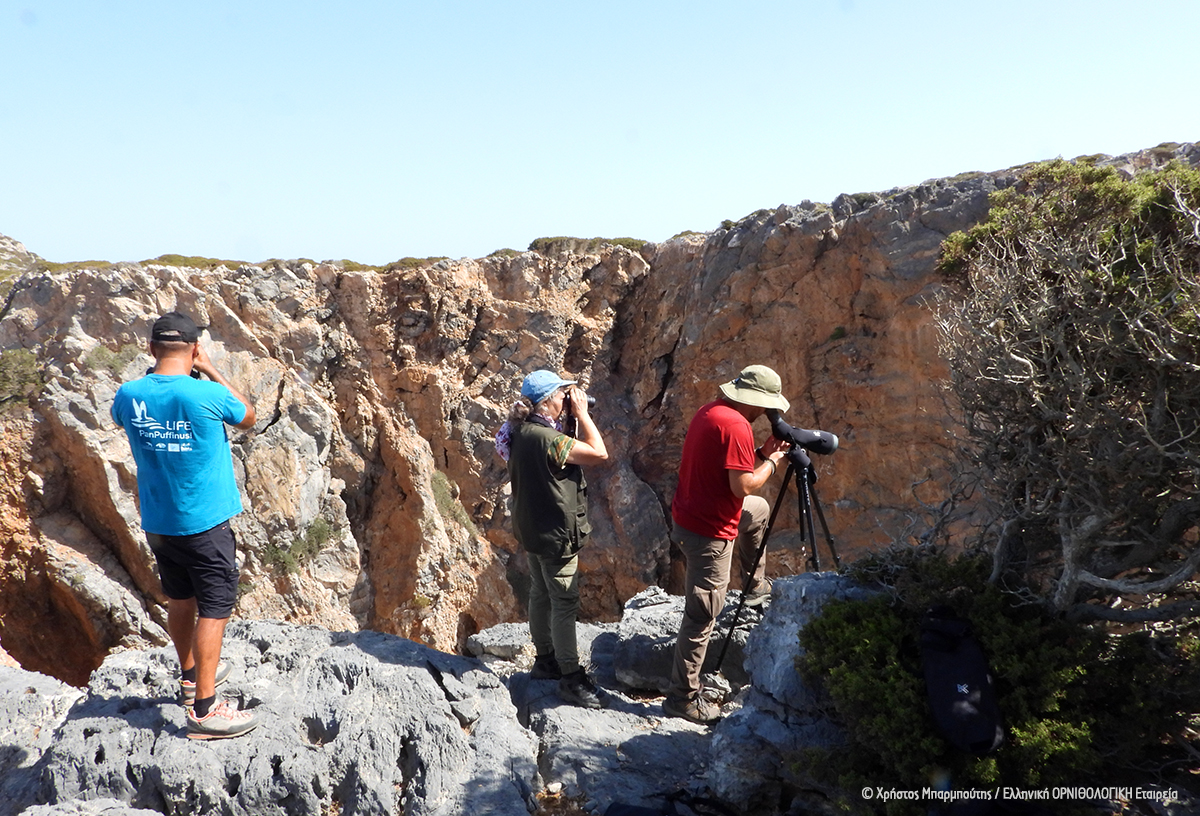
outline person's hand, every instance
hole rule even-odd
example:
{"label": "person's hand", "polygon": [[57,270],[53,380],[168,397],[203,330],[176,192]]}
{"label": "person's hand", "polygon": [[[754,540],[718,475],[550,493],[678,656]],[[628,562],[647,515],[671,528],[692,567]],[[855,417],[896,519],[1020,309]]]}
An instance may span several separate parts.
{"label": "person's hand", "polygon": [[586,418],[588,415],[588,408],[586,394],[578,385],[573,385],[568,387],[567,392],[570,408],[570,414],[577,418]]}
{"label": "person's hand", "polygon": [[777,464],[783,459],[791,445],[786,440],[782,440],[772,435],[763,444],[761,448],[763,456],[772,460]]}
{"label": "person's hand", "polygon": [[200,343],[196,343],[193,355],[193,367],[211,380],[217,380],[215,367],[204,348]]}

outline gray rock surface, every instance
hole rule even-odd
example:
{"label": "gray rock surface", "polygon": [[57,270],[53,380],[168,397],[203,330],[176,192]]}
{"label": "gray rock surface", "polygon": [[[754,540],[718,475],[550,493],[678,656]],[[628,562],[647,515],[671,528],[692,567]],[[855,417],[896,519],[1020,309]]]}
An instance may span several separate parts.
{"label": "gray rock surface", "polygon": [[[722,800],[738,803],[751,812],[786,812],[795,805],[814,811],[824,803],[819,787],[807,776],[800,757],[804,748],[836,746],[844,737],[822,712],[815,694],[795,668],[803,653],[798,634],[831,600],[867,597],[868,592],[841,575],[824,571],[774,580],[772,603],[760,625],[750,633],[746,648],[745,668],[752,681],[741,697],[741,707],[722,720],[713,731],[708,780],[713,792]],[[807,791],[800,803],[795,800],[801,791]]]}
{"label": "gray rock surface", "polygon": [[[342,633],[278,623],[234,621],[228,629],[223,656],[235,669],[221,693],[264,714],[261,727],[243,738],[207,743],[186,740],[184,709],[176,703],[177,667],[171,648],[123,651],[108,658],[92,677],[86,692],[32,673],[0,668],[3,787],[9,813],[123,816],[136,813],[309,814],[403,812],[407,814],[526,814],[541,799],[600,814],[614,801],[653,806],[674,790],[719,797],[745,812],[786,813],[803,779],[790,758],[804,746],[834,743],[839,733],[821,717],[813,696],[794,671],[799,631],[829,599],[862,594],[844,579],[824,573],[777,579],[766,613],[743,614],[739,647],[726,657],[725,672],[750,684],[724,706],[726,717],[715,729],[664,716],[658,684],[665,684],[682,600],[651,587],[629,601],[621,624],[578,624],[580,652],[606,701],[602,710],[585,710],[560,700],[556,682],[530,679],[533,650],[526,623],[502,624],[468,638],[469,658],[450,655],[376,631]],[[732,592],[724,616],[731,615],[737,595]]]}
{"label": "gray rock surface", "polygon": [[71,708],[85,694],[81,690],[44,675],[0,665],[0,814],[4,813],[8,803],[27,800],[33,796],[37,782],[36,764],[52,743],[56,728],[65,720]]}
{"label": "gray rock surface", "polygon": [[539,764],[543,779],[589,813],[602,813],[614,802],[654,805],[656,795],[681,789],[703,791],[711,729],[663,715],[661,695],[628,688],[616,676],[614,658],[618,650],[632,651],[623,641],[624,624],[578,624],[581,659],[587,663],[589,674],[601,691],[606,706],[600,710],[588,710],[565,703],[557,695],[557,681],[531,680],[527,671],[533,650],[527,628],[509,627],[500,632],[483,633],[494,651],[514,653],[524,668],[507,672],[497,666],[492,667],[505,676],[520,719],[540,741]]}
{"label": "gray rock surface", "polygon": [[19,804],[63,804],[105,797],[160,813],[284,814],[471,813],[526,814],[539,783],[536,740],[519,723],[505,686],[476,660],[445,654],[396,637],[373,632],[343,633],[265,622],[233,622],[227,632],[223,657],[235,666],[222,694],[262,713],[262,725],[248,736],[216,742],[187,740],[184,709],[175,700],[178,667],[172,650],[127,651],[110,657],[93,675],[87,695],[70,710],[36,767],[40,783],[34,800]]}
{"label": "gray rock surface", "polygon": [[134,808],[118,800],[105,798],[93,800],[77,800],[57,805],[37,805],[23,811],[23,816],[158,816],[158,811]]}
{"label": "gray rock surface", "polygon": [[[634,596],[626,603],[614,657],[615,678],[627,688],[667,693],[670,681],[675,640],[683,614],[685,598],[667,593],[659,587],[651,587]],[[746,607],[742,609],[719,672],[735,691],[749,681],[743,665],[743,654],[749,633],[762,619],[762,609]],[[726,639],[729,635],[740,594],[736,589],[728,592],[725,607],[717,618],[703,670],[706,674],[715,672]]]}

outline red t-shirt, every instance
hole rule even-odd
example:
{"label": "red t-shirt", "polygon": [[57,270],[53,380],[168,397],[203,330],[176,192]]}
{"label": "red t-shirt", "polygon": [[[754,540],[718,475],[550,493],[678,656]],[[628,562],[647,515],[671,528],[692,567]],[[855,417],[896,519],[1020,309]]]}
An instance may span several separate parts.
{"label": "red t-shirt", "polygon": [[743,501],[730,488],[727,470],[753,472],[756,462],[755,447],[751,424],[744,416],[723,400],[716,400],[701,407],[690,423],[686,434],[680,467],[679,481],[672,505],[672,515],[675,522],[686,530],[702,536],[726,539],[736,539]]}

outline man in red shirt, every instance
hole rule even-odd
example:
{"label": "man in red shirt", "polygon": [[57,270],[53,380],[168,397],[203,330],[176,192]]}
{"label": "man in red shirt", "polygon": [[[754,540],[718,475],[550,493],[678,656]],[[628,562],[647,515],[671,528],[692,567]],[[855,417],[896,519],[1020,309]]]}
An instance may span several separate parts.
{"label": "man in red shirt", "polygon": [[[683,448],[678,485],[672,504],[673,538],[686,560],[685,610],[675,648],[671,684],[662,708],[666,714],[706,724],[720,719],[720,707],[700,697],[700,675],[716,616],[723,607],[735,549],[743,575],[750,572],[770,514],[767,501],[753,494],[769,480],[786,454],[789,443],[771,436],[756,450],[751,423],[770,408],[786,411],[790,405],[781,392],[781,378],[769,367],[754,365],[745,368],[736,379],[720,386],[721,397],[699,409],[689,425]],[[748,605],[762,604],[771,589],[765,574],[765,564],[760,562],[745,590]]]}

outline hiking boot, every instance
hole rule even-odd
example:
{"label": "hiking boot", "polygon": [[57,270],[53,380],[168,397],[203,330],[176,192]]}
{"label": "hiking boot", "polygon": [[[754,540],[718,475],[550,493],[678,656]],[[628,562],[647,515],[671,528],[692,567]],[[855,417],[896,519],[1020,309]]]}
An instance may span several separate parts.
{"label": "hiking boot", "polygon": [[212,707],[207,715],[201,718],[196,717],[194,709],[187,712],[187,736],[192,739],[217,739],[237,737],[249,732],[259,725],[259,717],[254,711],[239,711],[234,703],[227,699]]}
{"label": "hiking boot", "polygon": [[772,582],[768,579],[763,579],[756,583],[753,589],[745,593],[744,600],[745,607],[757,607],[762,605],[770,596],[772,589]]}
{"label": "hiking boot", "polygon": [[599,709],[604,706],[597,690],[582,667],[573,672],[563,675],[559,681],[558,691],[559,697],[570,703],[591,709]]}
{"label": "hiking boot", "polygon": [[[179,699],[184,706],[189,707],[194,705],[196,694],[196,684],[192,681],[182,680],[181,678]],[[232,669],[231,665],[224,661],[220,661],[217,666],[215,678],[215,684],[214,688],[218,687],[228,679]]]}
{"label": "hiking boot", "polygon": [[536,657],[530,672],[530,678],[536,680],[558,680],[562,678],[561,670],[553,653],[546,655],[540,655]]}
{"label": "hiking boot", "polygon": [[695,699],[683,699],[669,695],[664,700],[662,705],[664,713],[669,716],[682,718],[701,725],[710,725],[722,718],[720,707],[698,695]]}

